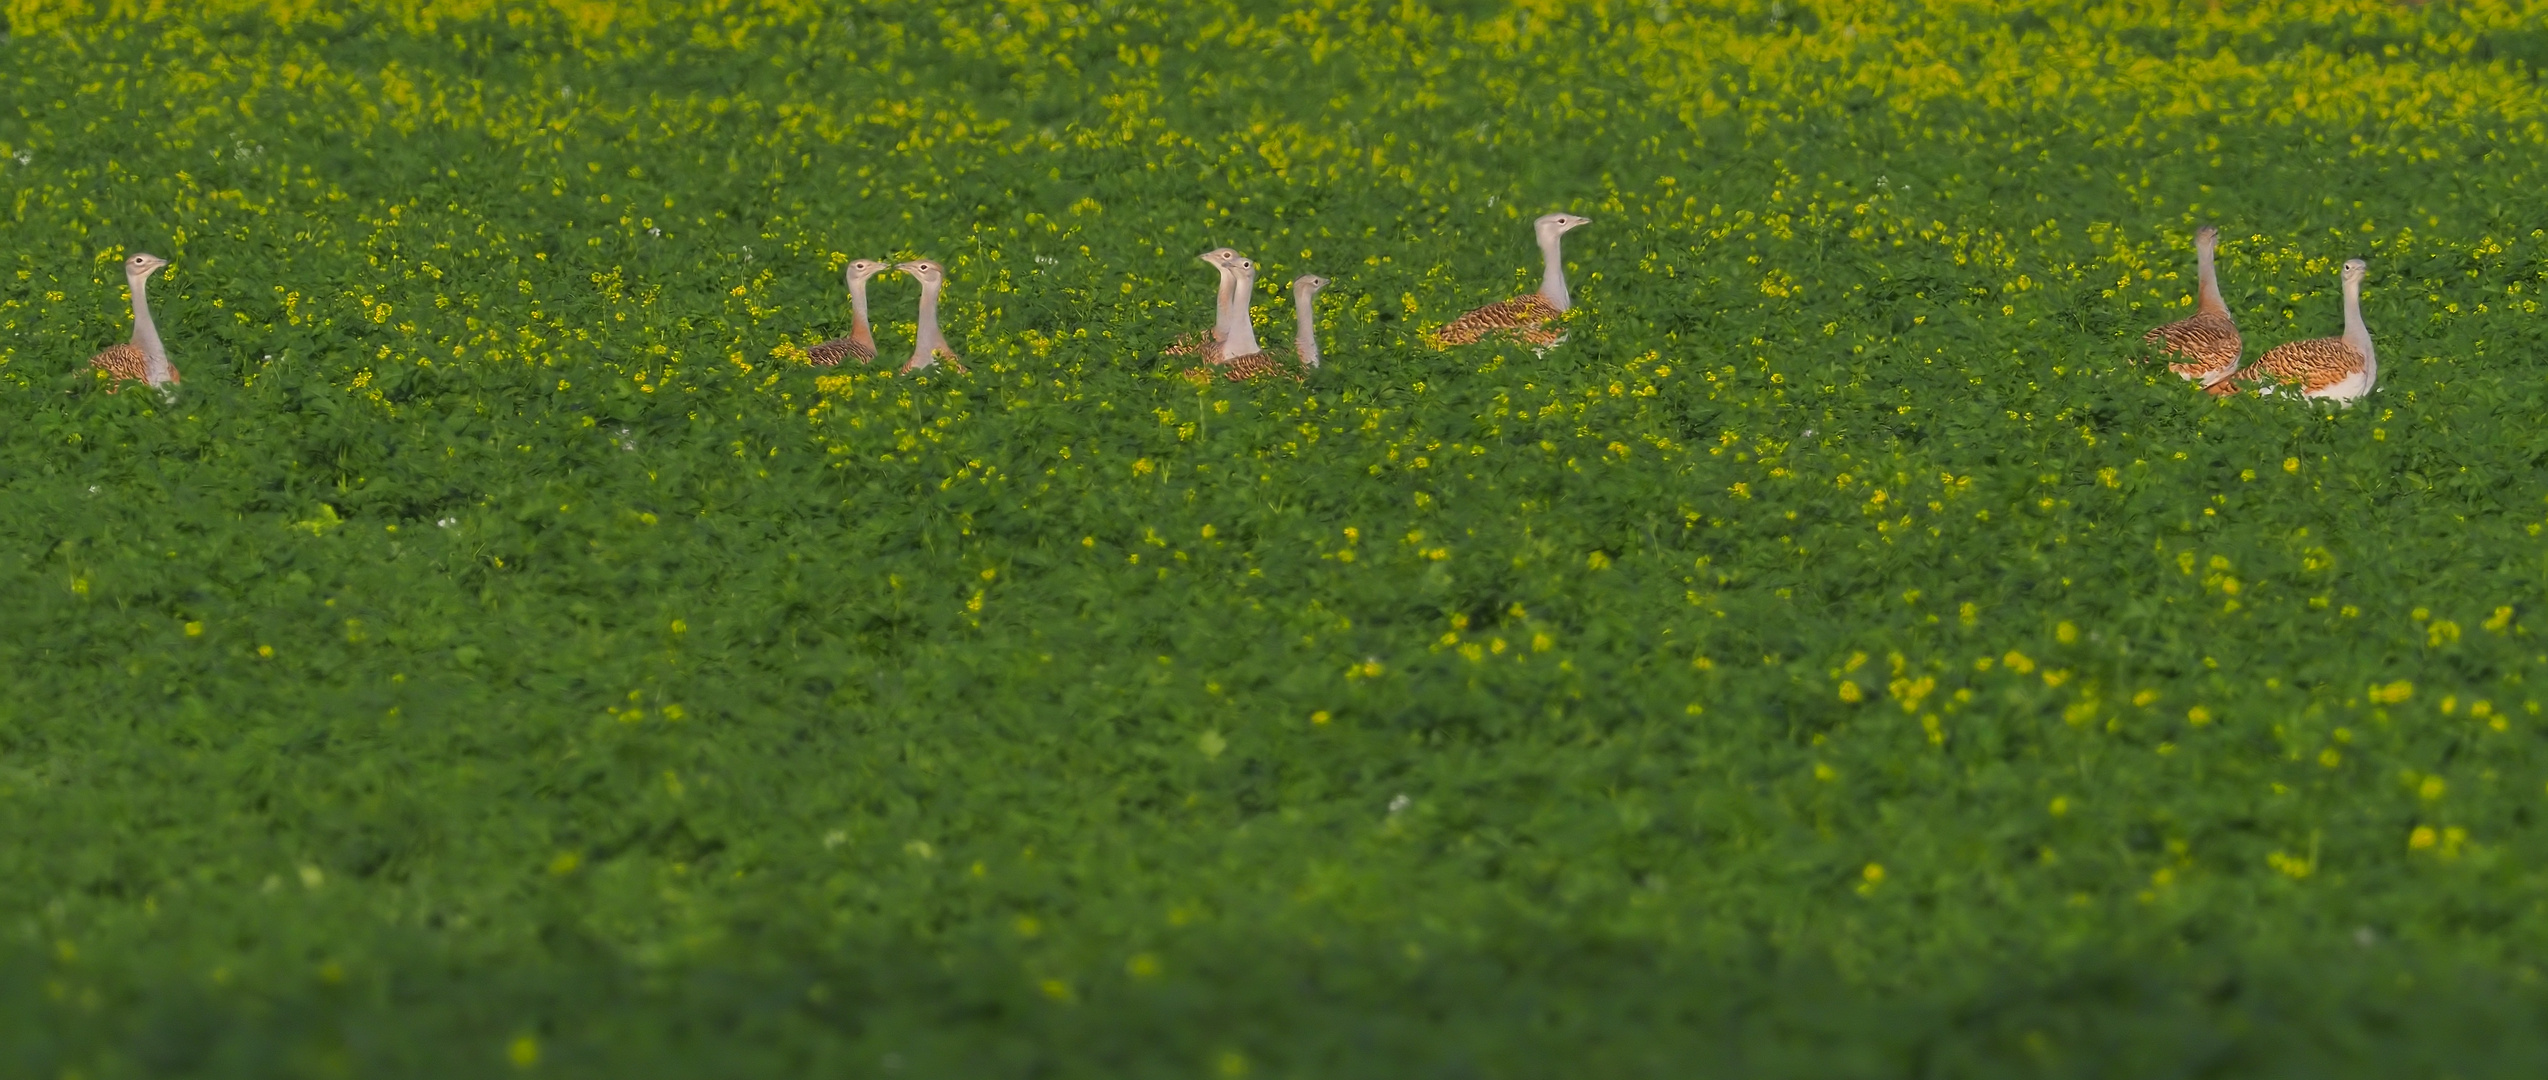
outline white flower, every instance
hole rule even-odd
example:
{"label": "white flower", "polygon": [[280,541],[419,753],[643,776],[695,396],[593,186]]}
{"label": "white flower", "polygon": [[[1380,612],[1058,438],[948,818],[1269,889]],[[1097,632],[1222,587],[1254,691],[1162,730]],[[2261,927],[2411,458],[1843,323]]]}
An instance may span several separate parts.
{"label": "white flower", "polygon": [[455,524],[457,519],[453,517],[444,517],[439,519],[436,523],[438,527],[447,528]]}
{"label": "white flower", "polygon": [[1403,792],[1393,797],[1388,806],[1388,813],[1393,816],[1405,810],[1411,803],[1411,798]]}

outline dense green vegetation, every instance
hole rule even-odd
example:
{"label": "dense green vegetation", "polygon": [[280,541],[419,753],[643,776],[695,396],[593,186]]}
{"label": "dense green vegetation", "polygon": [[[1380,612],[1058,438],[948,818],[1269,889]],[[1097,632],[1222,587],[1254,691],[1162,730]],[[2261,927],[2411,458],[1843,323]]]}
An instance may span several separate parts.
{"label": "dense green vegetation", "polygon": [[[2524,3],[1984,8],[1959,4],[641,4],[209,5],[185,13],[12,0],[0,60],[0,1070],[21,1076],[746,1075],[2536,1075],[2548,1050],[2543,598],[2548,598],[2548,381],[2542,381],[2548,12]],[[2204,397],[2149,363],[2139,334],[2190,305],[2193,228],[2221,223],[2223,277],[2250,350],[2337,331],[2336,266],[2364,256],[2383,386],[2356,408]],[[1265,336],[1285,341],[1291,275],[1323,273],[1326,367],[1302,385],[1191,385],[1158,349],[1209,320],[1211,277],[1192,254],[1227,243],[1257,258]],[[841,266],[890,254],[949,266],[948,330],[973,374],[810,369],[800,348],[847,327]],[[1535,281],[1528,217],[1560,208],[1594,219],[1567,240],[1579,307],[1560,348],[1423,349],[1419,330]],[[127,333],[119,259],[137,249],[171,259],[151,292],[183,389],[108,395],[83,360]],[[908,350],[913,286],[876,283],[884,355]]]}

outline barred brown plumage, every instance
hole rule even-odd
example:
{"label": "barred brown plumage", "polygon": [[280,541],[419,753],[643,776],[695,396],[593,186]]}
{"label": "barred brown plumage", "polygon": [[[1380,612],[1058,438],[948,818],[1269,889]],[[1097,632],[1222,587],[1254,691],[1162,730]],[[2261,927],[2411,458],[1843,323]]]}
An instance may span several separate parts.
{"label": "barred brown plumage", "polygon": [[1534,345],[1552,344],[1560,336],[1559,332],[1547,329],[1545,325],[1563,314],[1539,294],[1528,294],[1523,296],[1478,308],[1459,317],[1435,331],[1432,336],[1438,347],[1471,344],[1490,334],[1503,332]]}
{"label": "barred brown plumage", "polygon": [[168,359],[148,306],[146,293],[149,276],[167,265],[166,261],[145,253],[135,253],[126,260],[125,267],[134,321],[130,342],[105,349],[90,360],[91,366],[109,374],[108,393],[114,393],[119,381],[132,379],[157,387],[181,382],[180,375]]}
{"label": "barred brown plumage", "polygon": [[2364,366],[2362,356],[2342,338],[2318,338],[2287,343],[2270,350],[2235,377],[2237,381],[2252,384],[2296,384],[2303,395],[2310,397],[2334,396],[2326,392],[2348,378],[2359,377]]}
{"label": "barred brown plumage", "polygon": [[837,366],[844,358],[854,358],[862,363],[872,362],[875,356],[875,349],[872,342],[863,342],[851,337],[845,336],[820,343],[805,350],[807,361],[816,366]]}
{"label": "barred brown plumage", "polygon": [[1296,367],[1272,353],[1258,352],[1247,356],[1231,358],[1223,363],[1220,369],[1224,377],[1233,382],[1243,382],[1265,377],[1285,377],[1297,381],[1306,381],[1303,373]]}
{"label": "barred brown plumage", "polygon": [[1165,356],[1179,356],[1210,357],[1210,362],[1218,362],[1218,341],[1211,331],[1194,331],[1179,337],[1161,352]]}
{"label": "barred brown plumage", "polygon": [[[2341,272],[2344,306],[2344,331],[2341,336],[2292,342],[2276,347],[2222,383],[2252,385],[2265,395],[2285,386],[2295,386],[2303,396],[2348,403],[2368,393],[2377,380],[2377,357],[2360,310],[2360,290],[2367,273],[2367,263],[2357,258],[2346,263]],[[2223,393],[2236,393],[2236,384]]]}
{"label": "barred brown plumage", "polygon": [[885,262],[861,259],[850,262],[845,272],[845,280],[852,299],[853,323],[849,334],[809,347],[805,352],[808,362],[818,366],[836,366],[845,358],[853,358],[862,363],[872,362],[876,355],[868,314],[866,284],[874,275],[892,267]]}
{"label": "barred brown plumage", "polygon": [[89,364],[111,376],[105,391],[111,394],[116,391],[116,382],[124,380],[145,381],[148,362],[147,355],[137,346],[127,343],[111,346],[91,359]]}
{"label": "barred brown plumage", "polygon": [[2183,357],[2169,364],[2171,371],[2209,387],[2229,377],[2238,367],[2242,353],[2242,340],[2218,288],[2215,264],[2218,229],[2207,224],[2197,230],[2195,239],[2198,267],[2198,313],[2188,318],[2150,329],[2144,340],[2160,345],[2162,352]]}
{"label": "barred brown plumage", "polygon": [[1557,343],[1564,334],[1547,326],[1572,307],[1571,296],[1565,283],[1560,236],[1590,222],[1589,218],[1554,212],[1534,220],[1534,231],[1543,255],[1543,283],[1537,292],[1472,310],[1424,336],[1436,349],[1473,343],[1491,334],[1508,334],[1532,345],[1543,347]]}

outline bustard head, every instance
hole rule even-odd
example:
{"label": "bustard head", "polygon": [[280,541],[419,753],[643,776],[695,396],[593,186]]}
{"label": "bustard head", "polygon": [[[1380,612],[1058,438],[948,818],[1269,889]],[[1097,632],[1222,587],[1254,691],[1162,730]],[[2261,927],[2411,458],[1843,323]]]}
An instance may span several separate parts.
{"label": "bustard head", "polygon": [[1541,237],[1554,237],[1591,223],[1591,219],[1577,215],[1560,212],[1542,216],[1535,221],[1535,230]]}
{"label": "bustard head", "polygon": [[912,276],[926,284],[936,285],[944,282],[943,266],[924,259],[895,264],[894,268]]}
{"label": "bustard head", "polygon": [[2341,279],[2344,283],[2357,286],[2362,283],[2367,275],[2367,261],[2357,258],[2348,261],[2342,266]]}
{"label": "bustard head", "polygon": [[1231,269],[1244,257],[1238,252],[1226,246],[1201,254],[1198,259],[1219,269]]}
{"label": "bustard head", "polygon": [[1305,297],[1314,295],[1329,284],[1328,280],[1314,274],[1305,274],[1295,279],[1292,286],[1296,294]]}
{"label": "bustard head", "polygon": [[889,263],[875,260],[858,259],[849,262],[845,274],[845,281],[853,286],[893,267]]}
{"label": "bustard head", "polygon": [[2198,247],[2216,245],[2219,237],[2219,231],[2216,226],[2205,225],[2197,229],[2194,239]]}
{"label": "bustard head", "polygon": [[125,259],[125,268],[128,278],[134,280],[145,279],[168,264],[165,260],[147,253],[136,253]]}

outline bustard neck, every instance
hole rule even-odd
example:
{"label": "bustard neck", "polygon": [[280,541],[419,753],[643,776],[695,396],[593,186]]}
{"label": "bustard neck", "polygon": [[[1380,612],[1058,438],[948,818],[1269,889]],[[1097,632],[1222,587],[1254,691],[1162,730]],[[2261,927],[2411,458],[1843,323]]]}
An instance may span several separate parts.
{"label": "bustard neck", "polygon": [[1234,270],[1231,293],[1223,309],[1228,332],[1224,342],[1223,356],[1227,358],[1251,355],[1262,351],[1254,335],[1251,304],[1255,274],[1249,269]]}
{"label": "bustard neck", "polygon": [[2377,368],[2376,354],[2360,309],[2360,280],[2346,279],[2343,284],[2344,316],[2344,340],[2359,353],[2365,363],[2365,389],[2376,380]]}
{"label": "bustard neck", "polygon": [[2214,245],[2205,243],[2197,246],[2199,295],[2199,311],[2212,314],[2226,314],[2227,310],[2219,289],[2216,270]]}
{"label": "bustard neck", "polygon": [[939,326],[937,311],[940,287],[938,282],[923,277],[917,318],[915,347],[910,367],[926,367],[932,362],[939,351],[953,352],[946,344]]}
{"label": "bustard neck", "polygon": [[171,380],[172,367],[147,303],[147,276],[133,276],[128,279],[134,323],[132,343],[143,351],[146,359],[145,382],[156,387]]}
{"label": "bustard neck", "polygon": [[1543,281],[1538,294],[1560,312],[1571,309],[1571,298],[1562,268],[1561,233],[1553,230],[1540,235],[1539,240],[1544,262]]}
{"label": "bustard neck", "polygon": [[869,305],[867,291],[868,278],[855,278],[850,282],[849,287],[853,308],[853,332],[865,331],[869,324]]}
{"label": "bustard neck", "polygon": [[1306,368],[1316,368],[1320,366],[1321,358],[1316,338],[1314,322],[1314,293],[1307,290],[1300,290],[1295,293],[1296,305],[1296,351],[1300,362]]}
{"label": "bustard neck", "polygon": [[1235,290],[1235,269],[1229,266],[1215,264],[1219,277],[1216,293],[1214,326],[1212,332],[1213,338],[1224,343],[1231,340],[1237,322],[1243,320],[1243,316],[1233,315],[1232,300]]}

